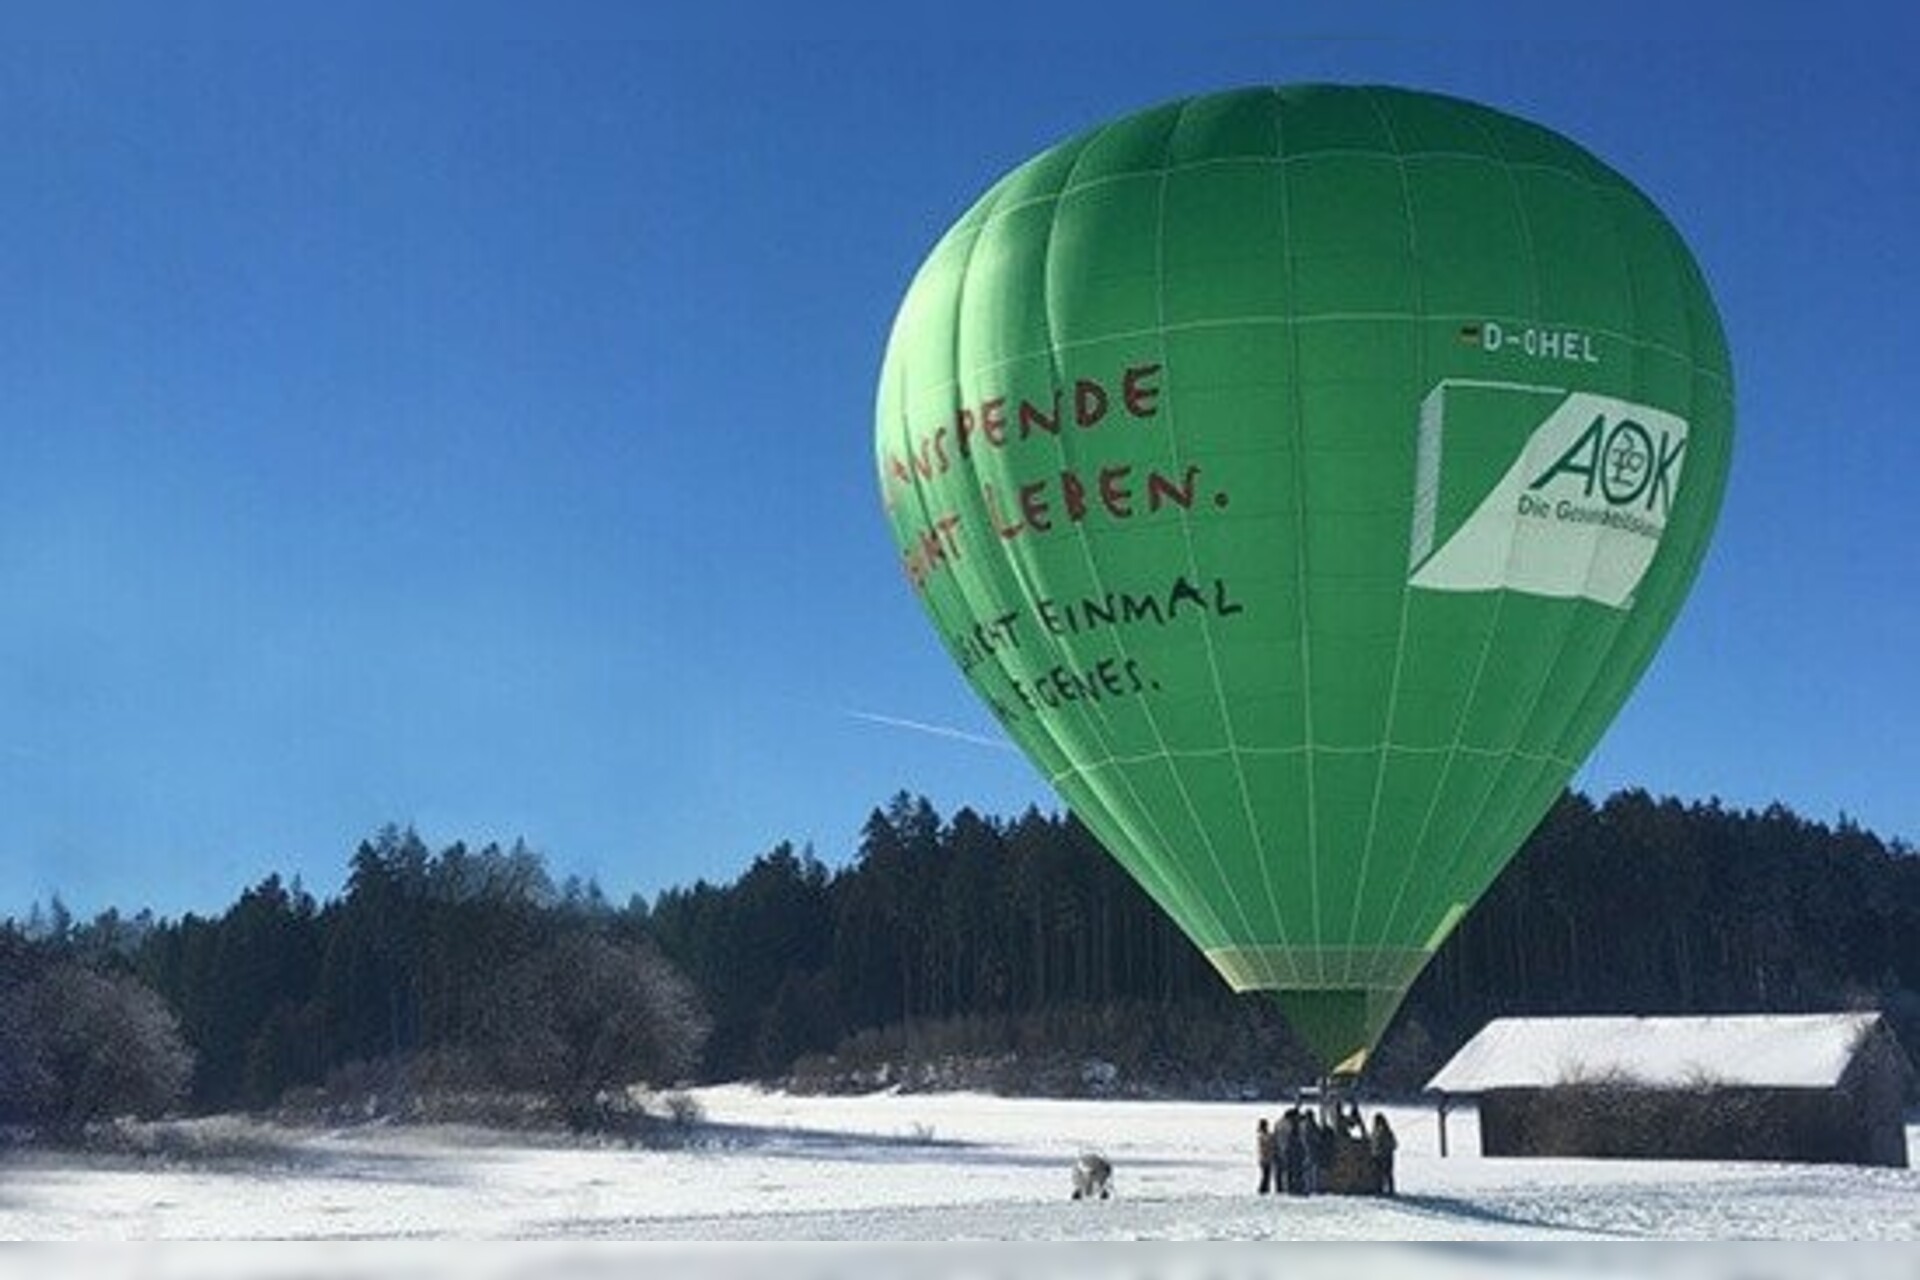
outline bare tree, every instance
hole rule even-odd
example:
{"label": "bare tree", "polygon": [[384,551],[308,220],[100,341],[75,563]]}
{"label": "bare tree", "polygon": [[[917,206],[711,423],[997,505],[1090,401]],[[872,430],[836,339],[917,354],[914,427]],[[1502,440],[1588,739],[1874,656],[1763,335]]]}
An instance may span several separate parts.
{"label": "bare tree", "polygon": [[130,975],[99,972],[68,960],[54,963],[37,977],[0,995],[0,1093],[0,1107],[55,1135],[72,1135],[96,1120],[127,1115],[150,1118],[180,1102],[191,1074],[192,1058],[172,1013],[153,991]]}
{"label": "bare tree", "polygon": [[0,986],[0,1124],[28,1124],[35,1119],[39,1101],[50,1085],[45,1064],[30,1030],[30,1019],[26,995],[31,983],[20,981]]}
{"label": "bare tree", "polygon": [[598,1127],[608,1120],[610,1098],[633,1083],[671,1084],[693,1070],[710,1025],[689,982],[651,946],[619,943],[591,933],[567,934],[509,971],[500,985],[494,1012],[493,1046],[503,1083],[535,1091],[552,1101],[574,1128]]}

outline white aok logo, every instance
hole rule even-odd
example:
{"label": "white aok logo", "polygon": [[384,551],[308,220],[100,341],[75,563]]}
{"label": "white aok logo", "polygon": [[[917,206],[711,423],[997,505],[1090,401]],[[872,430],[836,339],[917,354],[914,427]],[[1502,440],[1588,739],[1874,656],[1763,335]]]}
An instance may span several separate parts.
{"label": "white aok logo", "polygon": [[1564,475],[1581,479],[1583,496],[1590,498],[1597,495],[1616,508],[1641,503],[1648,512],[1657,509],[1663,517],[1671,506],[1674,477],[1685,446],[1684,430],[1677,436],[1666,430],[1653,430],[1634,417],[1597,412],[1581,436],[1527,487],[1532,491],[1542,490]]}

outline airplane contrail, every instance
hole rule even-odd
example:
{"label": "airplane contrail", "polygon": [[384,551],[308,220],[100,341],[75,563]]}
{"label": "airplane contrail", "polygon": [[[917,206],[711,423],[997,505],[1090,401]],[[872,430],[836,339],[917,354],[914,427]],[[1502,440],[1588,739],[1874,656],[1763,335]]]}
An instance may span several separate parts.
{"label": "airplane contrail", "polygon": [[1013,750],[1013,744],[1002,738],[994,738],[955,728],[894,716],[857,710],[847,709],[844,714],[852,718],[876,724],[915,731],[935,736],[957,740],[999,750]]}

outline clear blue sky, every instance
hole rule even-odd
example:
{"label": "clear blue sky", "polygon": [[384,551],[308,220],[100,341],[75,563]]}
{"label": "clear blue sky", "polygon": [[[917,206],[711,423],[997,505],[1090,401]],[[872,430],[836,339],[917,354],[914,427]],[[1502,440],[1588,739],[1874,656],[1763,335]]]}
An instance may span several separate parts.
{"label": "clear blue sky", "polygon": [[19,46],[0,56],[0,916],[58,891],[74,909],[215,910],[273,869],[334,893],[353,845],[385,822],[414,823],[431,844],[519,837],[618,896],[734,874],[781,838],[843,862],[869,809],[900,788],[1006,815],[1053,798],[1015,753],[873,722],[859,712],[994,734],[903,584],[872,484],[872,385],[894,304],[926,249],[989,181],[1036,150],[1114,114],[1194,91],[1315,79],[1396,83],[1465,95],[1543,122],[1585,144],[1653,195],[1693,245],[1719,298],[1737,364],[1739,437],[1727,505],[1701,580],[1658,660],[1577,782],[1852,816],[1887,835],[1920,837],[1920,429],[1918,74],[1900,45],[1474,43],[1281,33],[1224,44],[515,45]]}

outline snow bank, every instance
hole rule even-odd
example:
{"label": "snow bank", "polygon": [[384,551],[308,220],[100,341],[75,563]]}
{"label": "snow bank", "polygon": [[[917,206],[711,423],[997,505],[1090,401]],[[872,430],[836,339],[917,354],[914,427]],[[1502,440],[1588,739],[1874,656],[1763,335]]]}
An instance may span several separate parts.
{"label": "snow bank", "polygon": [[[1909,1240],[1920,1238],[1920,1176],[1911,1170],[1637,1161],[1499,1160],[1478,1157],[1473,1109],[1459,1108],[1448,1120],[1453,1157],[1440,1159],[1431,1109],[1387,1108],[1402,1138],[1398,1200],[1257,1197],[1253,1128],[1283,1104],[1007,1099],[967,1094],[805,1098],[730,1086],[696,1092],[709,1121],[693,1147],[654,1151],[530,1142],[526,1137],[457,1129],[375,1127],[330,1131],[275,1130],[267,1154],[169,1163],[30,1155],[0,1165],[0,1240],[170,1242],[79,1261],[33,1251],[0,1253],[0,1275],[136,1277],[251,1275],[256,1255],[179,1248],[174,1242],[264,1239],[325,1243],[292,1253],[326,1265],[286,1273],[317,1280],[337,1275],[613,1275],[617,1267],[592,1242],[654,1242],[648,1256],[702,1260],[702,1269],[772,1258],[822,1261],[819,1270],[776,1268],[785,1280],[833,1274],[937,1274],[961,1253],[892,1248],[880,1256],[921,1260],[919,1272],[844,1266],[871,1253],[787,1249],[796,1242],[901,1246],[929,1243],[1548,1240]],[[1101,1150],[1116,1166],[1114,1201],[1070,1202],[1069,1165],[1081,1150]],[[337,1249],[337,1241],[543,1241],[533,1250]],[[1260,1275],[1259,1269],[1183,1270],[1179,1250],[1137,1275]],[[1022,1274],[998,1264],[968,1274]],[[482,1265],[447,1269],[453,1256]]]}

